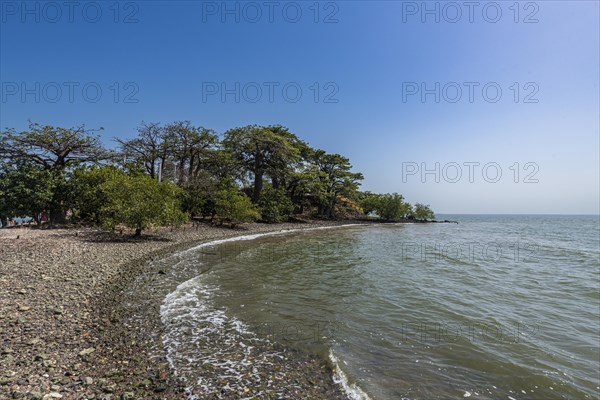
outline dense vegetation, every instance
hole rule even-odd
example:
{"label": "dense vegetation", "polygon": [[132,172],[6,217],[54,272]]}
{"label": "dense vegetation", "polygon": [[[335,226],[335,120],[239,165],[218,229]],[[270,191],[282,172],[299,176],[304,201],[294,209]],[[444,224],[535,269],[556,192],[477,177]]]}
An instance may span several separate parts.
{"label": "dense vegetation", "polygon": [[29,216],[37,222],[63,223],[70,220],[87,222],[110,229],[125,226],[135,230],[137,236],[146,228],[182,223],[192,218],[202,218],[217,223],[227,222],[232,226],[245,221],[282,222],[293,216],[335,219],[377,217],[386,221],[436,218],[429,207],[418,203],[413,207],[399,194],[376,194],[358,191],[363,174],[352,171],[349,158],[312,148],[283,126],[246,126],[225,131],[222,139],[212,130],[183,121],[165,125],[142,122],[134,139],[115,139],[119,150],[109,150],[102,146],[97,130],[87,130],[83,126],[69,129],[31,123],[28,131],[20,132],[10,129],[0,134],[0,224],[5,226],[10,217]]}

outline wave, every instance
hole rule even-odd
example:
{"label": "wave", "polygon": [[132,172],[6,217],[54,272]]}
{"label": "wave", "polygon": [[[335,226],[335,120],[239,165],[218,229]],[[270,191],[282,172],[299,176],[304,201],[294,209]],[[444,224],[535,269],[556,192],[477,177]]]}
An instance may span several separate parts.
{"label": "wave", "polygon": [[351,400],[371,400],[367,393],[366,393],[355,383],[349,383],[348,377],[342,369],[340,365],[340,361],[334,354],[333,350],[330,348],[329,355],[329,359],[335,368],[334,369],[334,382],[340,385]]}
{"label": "wave", "polygon": [[252,234],[237,236],[229,238],[216,240],[204,243],[182,251],[176,254],[180,255],[195,251],[204,247],[208,247],[230,242],[252,240],[263,237],[283,235],[292,233],[321,230],[331,229],[356,226],[366,226],[363,224],[344,224],[340,225],[317,227],[310,228],[288,229],[270,232]]}
{"label": "wave", "polygon": [[[265,392],[248,389],[265,387],[265,379],[269,379],[267,386],[275,385],[269,378],[275,365],[279,366],[287,357],[286,353],[269,340],[260,337],[241,321],[214,306],[213,296],[220,288],[203,283],[201,274],[178,285],[176,289],[165,297],[160,309],[161,320],[166,328],[163,343],[169,364],[184,384],[188,399],[195,400],[208,396],[233,395],[249,399],[260,397]],[[173,268],[184,264],[187,260],[185,256],[207,247],[229,242],[251,240],[263,237],[280,235],[302,231],[326,229],[358,225],[357,223],[348,225],[285,230],[241,236],[207,242],[175,254],[169,258],[177,260]],[[356,384],[350,385],[344,372],[336,365],[333,381],[342,387],[351,400],[371,400]],[[337,365],[337,359],[332,359],[332,352],[329,359]]]}
{"label": "wave", "polygon": [[[173,369],[186,386],[186,392],[189,400],[197,400],[209,395],[233,395],[242,399],[242,394],[251,392],[249,387],[257,386],[265,376],[260,372],[275,364],[275,359],[285,359],[285,354],[273,349],[268,340],[260,338],[248,329],[244,323],[236,318],[227,315],[224,310],[215,309],[212,304],[212,296],[219,288],[202,284],[199,276],[183,283],[173,292],[166,297],[161,308],[161,319],[167,329],[163,339],[168,361]],[[254,392],[248,399],[260,396],[261,392]]]}

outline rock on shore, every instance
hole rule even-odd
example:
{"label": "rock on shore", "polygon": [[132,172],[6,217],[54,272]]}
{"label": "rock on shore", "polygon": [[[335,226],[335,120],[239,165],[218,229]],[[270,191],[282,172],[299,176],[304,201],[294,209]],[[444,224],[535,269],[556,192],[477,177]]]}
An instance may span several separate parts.
{"label": "rock on shore", "polygon": [[[173,231],[166,229],[150,231],[138,240],[126,235],[113,235],[90,229],[39,229],[19,228],[0,230],[0,366],[0,398],[29,399],[183,399],[188,397],[167,363],[162,345],[163,326],[160,321],[160,294],[154,298],[131,288],[145,274],[154,274],[162,271],[149,271],[149,261],[208,240],[261,232],[314,227],[317,223],[268,225],[250,224],[234,230],[203,225],[195,226],[188,225]],[[286,379],[275,379],[279,386],[270,393],[265,393],[259,398],[296,398],[327,399],[344,398],[342,392],[333,382],[328,367],[320,360],[298,358],[295,365],[297,370],[288,367]]]}

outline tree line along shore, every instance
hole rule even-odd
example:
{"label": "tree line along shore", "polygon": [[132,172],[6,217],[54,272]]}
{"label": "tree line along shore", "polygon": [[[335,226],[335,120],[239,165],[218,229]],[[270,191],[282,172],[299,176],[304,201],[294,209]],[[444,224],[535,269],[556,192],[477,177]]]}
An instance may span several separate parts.
{"label": "tree line along shore", "polygon": [[0,226],[6,227],[14,217],[30,217],[37,225],[78,222],[102,227],[109,230],[131,228],[137,236],[150,227],[175,226],[192,220],[204,220],[216,224],[228,223],[232,228],[243,222],[256,221],[270,223],[301,219],[353,220],[362,219],[389,221],[415,220],[420,221],[434,220],[435,216],[429,206],[418,203],[412,206],[398,193],[379,194],[358,190],[364,175],[354,171],[348,158],[313,148],[285,127],[279,125],[263,126],[252,125],[231,129],[220,135],[210,129],[193,125],[188,120],[166,124],[142,122],[137,129],[137,136],[131,139],[114,138],[115,148],[111,150],[102,144],[99,134],[102,129],[88,129],[83,126],[64,128],[30,122],[28,130],[20,132],[10,128],[0,134]]}

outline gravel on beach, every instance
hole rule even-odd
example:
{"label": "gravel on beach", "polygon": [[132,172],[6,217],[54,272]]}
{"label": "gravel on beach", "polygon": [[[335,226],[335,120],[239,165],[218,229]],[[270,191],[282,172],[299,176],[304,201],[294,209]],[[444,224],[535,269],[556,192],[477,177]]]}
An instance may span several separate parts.
{"label": "gravel on beach", "polygon": [[[0,399],[184,399],[188,397],[183,384],[170,368],[162,344],[164,330],[159,313],[162,300],[179,282],[171,282],[157,290],[155,286],[143,284],[169,274],[150,262],[206,241],[242,235],[340,224],[324,222],[288,224],[246,224],[236,229],[203,225],[189,225],[173,230],[161,229],[145,232],[141,238],[134,238],[130,235],[111,234],[89,228],[39,229],[20,227],[0,230]],[[298,399],[346,399],[340,387],[333,382],[331,369],[323,360],[306,355],[293,354],[290,350],[290,357],[273,366],[272,376],[264,377],[273,384],[256,395],[253,387],[236,394],[224,392],[198,398],[230,399],[237,398]]]}

